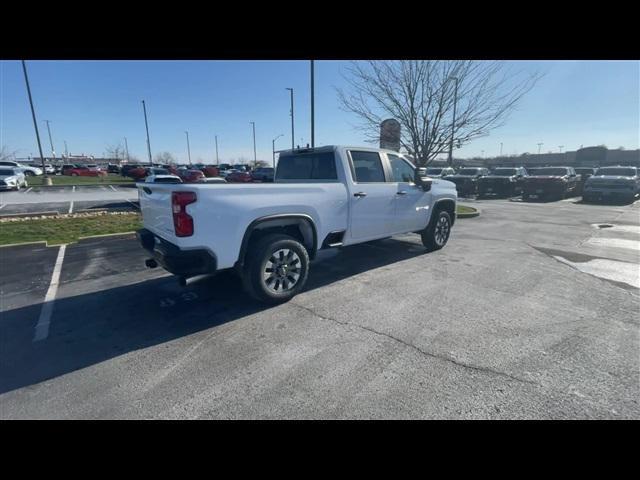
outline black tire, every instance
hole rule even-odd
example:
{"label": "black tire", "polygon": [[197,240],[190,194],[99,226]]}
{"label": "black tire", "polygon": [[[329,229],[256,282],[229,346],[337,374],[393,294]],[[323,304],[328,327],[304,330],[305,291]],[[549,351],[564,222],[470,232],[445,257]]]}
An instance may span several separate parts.
{"label": "black tire", "polygon": [[[432,219],[427,227],[421,233],[422,244],[430,251],[434,251],[443,248],[446,244],[450,235],[451,229],[451,218],[448,212],[441,210],[436,210]],[[443,227],[446,231],[442,231]]]}
{"label": "black tire", "polygon": [[24,172],[25,176],[34,176],[34,173],[33,172],[29,170],[25,170]]}
{"label": "black tire", "polygon": [[[303,289],[307,280],[309,268],[309,256],[304,246],[292,237],[280,234],[269,234],[250,246],[245,262],[245,266],[242,276],[243,284],[246,290],[252,297],[261,302],[273,304],[287,302]],[[278,257],[273,257],[279,252],[291,251],[294,255],[281,253]],[[269,279],[263,278],[266,273],[274,273]],[[294,282],[293,287],[289,286]],[[271,261],[275,259],[277,263]],[[272,267],[268,267],[271,262]]]}

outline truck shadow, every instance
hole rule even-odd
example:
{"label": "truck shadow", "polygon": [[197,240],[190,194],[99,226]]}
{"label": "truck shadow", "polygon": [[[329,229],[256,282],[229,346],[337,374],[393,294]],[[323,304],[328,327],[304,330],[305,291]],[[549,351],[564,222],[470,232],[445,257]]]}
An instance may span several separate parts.
{"label": "truck shadow", "polygon": [[[174,340],[275,307],[255,302],[244,293],[240,280],[232,272],[222,272],[218,275],[181,288],[174,276],[165,276],[130,285],[107,289],[56,300],[48,338],[33,343],[34,328],[42,308],[41,303],[2,312],[0,325],[3,341],[0,350],[0,394],[32,385],[136,351]],[[313,262],[306,290],[316,289],[366,271],[416,257],[427,252],[416,238],[389,239],[347,247],[342,250],[320,252],[319,258]],[[125,282],[127,273],[121,273]]]}

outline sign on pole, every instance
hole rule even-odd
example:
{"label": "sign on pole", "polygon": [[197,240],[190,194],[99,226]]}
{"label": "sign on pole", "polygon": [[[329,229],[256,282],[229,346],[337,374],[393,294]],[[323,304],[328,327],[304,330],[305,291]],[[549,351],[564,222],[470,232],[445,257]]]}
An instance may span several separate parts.
{"label": "sign on pole", "polygon": [[388,149],[396,151],[400,150],[401,125],[396,119],[385,119],[380,125],[380,148],[384,149]]}

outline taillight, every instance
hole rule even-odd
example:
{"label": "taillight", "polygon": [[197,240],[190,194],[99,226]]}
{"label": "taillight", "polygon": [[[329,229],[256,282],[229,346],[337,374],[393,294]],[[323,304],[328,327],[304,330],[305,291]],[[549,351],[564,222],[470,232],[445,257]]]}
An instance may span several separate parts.
{"label": "taillight", "polygon": [[179,237],[192,236],[194,231],[193,218],[186,213],[186,206],[197,201],[196,192],[172,192],[172,208],[175,234]]}

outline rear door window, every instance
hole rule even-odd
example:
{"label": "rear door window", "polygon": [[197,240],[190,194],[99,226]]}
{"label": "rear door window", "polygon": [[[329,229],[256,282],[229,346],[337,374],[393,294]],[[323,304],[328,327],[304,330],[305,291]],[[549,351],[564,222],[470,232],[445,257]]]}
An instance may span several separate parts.
{"label": "rear door window", "polygon": [[362,183],[372,183],[385,182],[385,175],[381,159],[378,152],[360,151],[350,151],[352,162],[352,174],[355,182]]}
{"label": "rear door window", "polygon": [[278,162],[276,170],[276,181],[281,180],[322,180],[333,181],[337,180],[337,173],[335,159],[335,154],[332,152],[314,152],[310,153],[304,153],[281,156]]}

